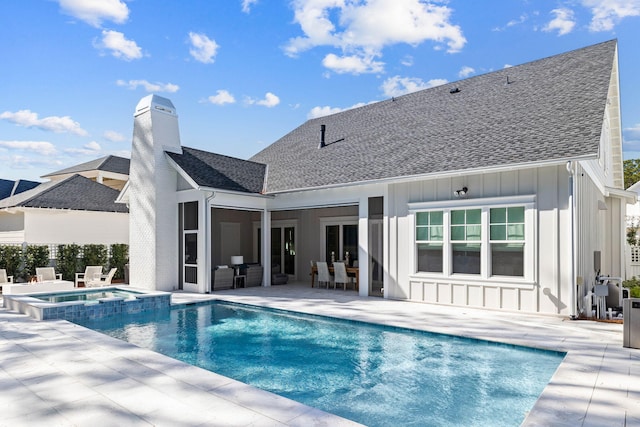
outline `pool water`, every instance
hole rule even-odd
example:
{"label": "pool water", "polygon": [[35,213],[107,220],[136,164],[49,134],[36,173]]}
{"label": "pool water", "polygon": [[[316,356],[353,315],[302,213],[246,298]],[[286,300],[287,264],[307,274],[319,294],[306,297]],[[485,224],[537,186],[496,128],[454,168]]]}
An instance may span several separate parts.
{"label": "pool water", "polygon": [[118,297],[126,299],[135,299],[139,292],[107,288],[103,290],[79,291],[67,292],[59,292],[47,294],[38,294],[32,295],[32,297],[43,301],[55,303],[73,301],[85,301],[89,304],[94,303],[98,303],[100,298],[107,298]]}
{"label": "pool water", "polygon": [[232,304],[216,303],[81,323],[86,326],[112,336],[337,415],[371,426],[519,426],[564,357],[561,353],[443,335]]}

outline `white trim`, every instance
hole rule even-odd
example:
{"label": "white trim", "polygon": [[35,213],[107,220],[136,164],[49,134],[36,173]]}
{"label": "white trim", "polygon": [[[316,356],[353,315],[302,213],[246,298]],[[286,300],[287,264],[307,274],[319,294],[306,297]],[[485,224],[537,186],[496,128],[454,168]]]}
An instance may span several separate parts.
{"label": "white trim", "polygon": [[433,210],[442,208],[446,209],[450,208],[467,207],[489,207],[498,205],[502,206],[519,205],[535,203],[536,195],[520,195],[518,196],[512,196],[481,198],[456,199],[428,202],[418,202],[408,203],[408,207],[411,214],[416,211],[429,210]]}
{"label": "white trim", "polygon": [[480,175],[510,171],[517,170],[536,169],[542,167],[556,165],[563,165],[568,161],[594,160],[598,158],[598,153],[588,155],[569,157],[561,159],[557,159],[527,163],[519,163],[501,166],[488,166],[476,169],[458,170],[392,177],[327,185],[310,187],[305,187],[276,191],[267,191],[267,194],[273,195],[309,191],[366,185],[383,184],[393,184],[416,181],[464,176]]}

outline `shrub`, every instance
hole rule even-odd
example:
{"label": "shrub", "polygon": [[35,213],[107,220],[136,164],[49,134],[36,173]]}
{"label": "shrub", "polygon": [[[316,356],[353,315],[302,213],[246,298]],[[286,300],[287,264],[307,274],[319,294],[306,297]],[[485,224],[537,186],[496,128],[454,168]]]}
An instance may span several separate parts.
{"label": "shrub", "polygon": [[25,267],[24,272],[28,275],[36,275],[36,268],[41,267],[45,267],[49,266],[50,262],[50,257],[49,250],[48,246],[44,245],[28,245],[24,253],[24,261]]}
{"label": "shrub", "polygon": [[58,272],[62,274],[64,280],[75,281],[75,273],[79,271],[80,262],[79,258],[81,247],[76,244],[64,244],[58,246],[57,257],[57,266]]}
{"label": "shrub", "polygon": [[128,261],[128,244],[112,244],[111,247],[111,255],[109,259],[109,268],[114,268],[114,267],[118,269],[114,277],[116,279],[123,279],[125,271],[125,265]]}
{"label": "shrub", "polygon": [[83,253],[81,261],[80,270],[83,271],[86,266],[101,266],[106,267],[108,258],[107,255],[107,249],[106,245],[100,244],[87,244],[83,246]]}
{"label": "shrub", "polygon": [[14,276],[14,281],[18,281],[19,278],[22,277],[22,250],[21,246],[3,245],[0,248],[0,268],[5,269],[8,276]]}
{"label": "shrub", "polygon": [[630,297],[635,298],[640,298],[640,280],[634,276],[630,279],[623,281],[623,287],[629,288],[630,292]]}

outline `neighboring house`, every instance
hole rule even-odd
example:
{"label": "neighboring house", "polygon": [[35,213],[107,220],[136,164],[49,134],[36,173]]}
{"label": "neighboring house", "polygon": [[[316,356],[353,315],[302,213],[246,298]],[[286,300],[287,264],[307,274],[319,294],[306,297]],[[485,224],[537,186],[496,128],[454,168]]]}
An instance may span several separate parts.
{"label": "neighboring house", "polygon": [[10,180],[0,179],[0,200],[4,199],[31,189],[41,184],[40,182],[25,180],[20,180],[14,181]]}
{"label": "neighboring house", "polygon": [[128,179],[130,160],[126,158],[112,155],[109,155],[104,157],[74,166],[42,176],[42,178],[47,178],[54,181],[67,178],[73,175],[78,174],[97,182],[121,191]]}
{"label": "neighboring house", "polygon": [[119,198],[130,205],[130,257],[132,285],[162,290],[182,289],[209,293],[215,266],[230,263],[230,256],[242,255],[245,261],[264,265],[263,285],[270,286],[273,267],[289,275],[291,279],[309,283],[310,261],[350,258],[359,268],[359,294],[423,302],[575,316],[598,271],[619,277],[624,269],[624,205],[635,196],[623,189],[617,42],[611,41],[308,121],[246,161],[181,146],[176,110],[170,100],[153,95],[141,99],[135,111],[130,180]]}
{"label": "neighboring house", "polygon": [[46,244],[51,245],[75,243],[80,244],[101,244],[128,243],[129,237],[128,209],[124,205],[114,203],[128,176],[129,160],[122,157],[108,156],[103,158],[43,176],[51,180],[31,189],[0,200],[0,244]]}

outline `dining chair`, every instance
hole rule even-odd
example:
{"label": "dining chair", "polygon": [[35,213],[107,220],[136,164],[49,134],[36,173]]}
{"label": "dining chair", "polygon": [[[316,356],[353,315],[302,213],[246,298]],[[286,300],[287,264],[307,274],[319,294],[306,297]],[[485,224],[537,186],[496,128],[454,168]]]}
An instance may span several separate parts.
{"label": "dining chair", "polygon": [[321,283],[325,283],[328,290],[331,279],[327,263],[319,261],[315,264],[317,265],[318,275],[318,287],[320,287]]}
{"label": "dining chair", "polygon": [[334,275],[335,273],[334,282],[334,288],[336,288],[338,283],[341,283],[343,286],[343,290],[346,290],[346,285],[351,281],[347,275],[345,264],[342,262],[336,262],[333,264],[334,268]]}

